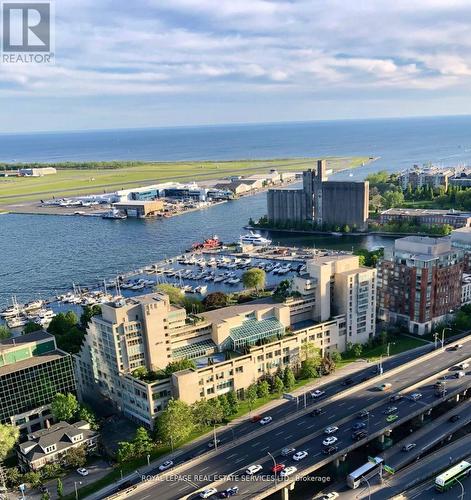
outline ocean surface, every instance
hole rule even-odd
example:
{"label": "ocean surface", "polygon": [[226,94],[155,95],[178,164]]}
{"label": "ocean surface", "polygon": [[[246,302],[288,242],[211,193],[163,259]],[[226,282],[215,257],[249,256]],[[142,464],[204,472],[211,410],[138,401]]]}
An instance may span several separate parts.
{"label": "ocean surface", "polygon": [[[441,117],[405,119],[340,121],[283,124],[249,125],[132,130],[0,135],[0,161],[36,161],[40,162],[127,159],[165,161],[176,160],[305,157],[310,156],[366,156],[381,157],[377,161],[351,172],[355,180],[382,168],[393,171],[428,162],[444,165],[471,164],[471,117]],[[194,242],[216,233],[226,242],[237,240],[250,216],[256,218],[266,213],[266,192],[204,210],[165,220],[137,220],[115,221],[92,218],[28,215],[0,215],[0,228],[2,255],[0,262],[0,306],[14,294],[21,300],[49,296],[69,288],[74,283],[87,284],[147,265],[182,252]],[[375,236],[362,237],[348,236],[341,237],[291,236],[272,232],[271,237],[278,243],[325,248],[377,247],[388,243],[388,239]],[[335,178],[349,176],[349,172],[343,172]]]}

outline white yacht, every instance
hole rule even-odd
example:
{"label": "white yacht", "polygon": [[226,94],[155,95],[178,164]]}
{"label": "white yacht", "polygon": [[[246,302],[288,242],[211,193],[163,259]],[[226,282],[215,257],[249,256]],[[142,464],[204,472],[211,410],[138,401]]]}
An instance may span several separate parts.
{"label": "white yacht", "polygon": [[265,238],[258,234],[251,232],[248,234],[244,235],[240,237],[240,242],[244,244],[251,244],[255,246],[267,246],[271,244],[272,240]]}

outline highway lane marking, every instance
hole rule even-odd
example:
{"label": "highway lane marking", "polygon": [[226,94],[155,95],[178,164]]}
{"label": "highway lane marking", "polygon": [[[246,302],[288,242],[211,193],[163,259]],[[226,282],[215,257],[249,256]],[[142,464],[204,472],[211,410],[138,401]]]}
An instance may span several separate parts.
{"label": "highway lane marking", "polygon": [[279,436],[283,434],[284,432],[285,431],[281,431],[277,433],[276,432],[275,436]]}
{"label": "highway lane marking", "polygon": [[205,470],[209,469],[209,466],[206,467],[201,469],[200,468],[200,472],[204,472]]}
{"label": "highway lane marking", "polygon": [[365,401],[371,401],[369,400],[375,399],[376,396],[373,396],[369,398]]}
{"label": "highway lane marking", "polygon": [[141,499],[141,500],[145,500],[145,499],[150,497],[150,495],[145,495],[147,496],[143,496]]}
{"label": "highway lane marking", "polygon": [[237,453],[234,453],[232,454],[227,457],[226,458],[226,459],[230,459],[236,457],[237,455]]}
{"label": "highway lane marking", "polygon": [[318,453],[311,455],[314,457],[319,456],[317,455],[321,455],[321,452],[318,452]]}
{"label": "highway lane marking", "polygon": [[335,414],[331,414],[329,417],[330,420],[330,418],[334,418],[337,416]]}
{"label": "highway lane marking", "polygon": [[290,435],[288,436],[287,436],[283,439],[287,440],[292,438],[294,436]]}
{"label": "highway lane marking", "polygon": [[354,408],[356,406],[354,405],[351,406],[346,409],[350,410]]}
{"label": "highway lane marking", "polygon": [[307,429],[310,429],[316,426],[316,424],[314,424],[312,425],[307,427]]}
{"label": "highway lane marking", "polygon": [[261,449],[260,451],[264,451],[270,448],[269,447],[269,446],[266,447]]}
{"label": "highway lane marking", "polygon": [[306,422],[303,420],[298,423],[297,422],[297,426],[304,425]]}
{"label": "highway lane marking", "polygon": [[261,442],[257,442],[252,445],[251,446],[251,447],[255,447],[259,445],[260,443]]}
{"label": "highway lane marking", "polygon": [[[182,488],[178,489],[179,492],[184,490],[190,487],[189,486],[188,484],[184,485]],[[147,498],[149,495],[147,497],[143,497],[143,498]]]}
{"label": "highway lane marking", "polygon": [[339,406],[340,407],[345,405],[347,403],[343,402],[341,403],[340,403],[336,406]]}
{"label": "highway lane marking", "polygon": [[235,463],[238,463],[244,460],[249,456],[247,455],[244,456],[236,460]]}

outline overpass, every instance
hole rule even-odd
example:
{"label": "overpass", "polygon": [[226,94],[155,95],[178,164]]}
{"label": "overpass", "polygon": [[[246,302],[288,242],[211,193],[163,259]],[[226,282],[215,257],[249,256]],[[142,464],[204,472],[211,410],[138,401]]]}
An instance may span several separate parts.
{"label": "overpass", "polygon": [[[329,462],[342,460],[346,454],[370,440],[383,437],[391,429],[412,418],[419,418],[433,407],[443,402],[443,398],[435,398],[432,385],[439,374],[471,356],[471,342],[464,340],[462,349],[455,351],[437,350],[415,359],[407,364],[397,366],[374,381],[370,380],[333,395],[317,406],[324,408],[323,414],[313,418],[309,416],[310,408],[303,409],[281,419],[273,414],[274,422],[258,432],[252,432],[211,452],[178,465],[164,474],[160,474],[140,484],[138,488],[127,494],[126,498],[142,499],[149,498],[169,499],[193,498],[197,492],[209,485],[222,489],[231,485],[239,484],[241,498],[263,498],[279,490],[287,492],[293,482],[280,482],[271,477],[252,481],[244,481],[243,471],[250,465],[260,462],[266,475],[270,469],[271,460],[267,452],[277,455],[285,445],[308,450],[309,456],[297,465],[299,478],[310,474]],[[382,412],[388,405],[389,394],[374,390],[379,381],[392,383],[392,394],[402,391],[411,391],[415,388],[423,393],[423,398],[415,403],[405,398],[398,403],[399,418],[396,422],[386,425],[385,418]],[[358,443],[351,443],[350,428],[355,418],[355,414],[366,407],[372,414],[368,422],[369,436]],[[341,451],[328,457],[322,454],[321,436],[324,428],[329,425],[336,425],[341,428],[338,434]],[[469,388],[471,376],[449,380],[447,398],[458,397]],[[228,475],[235,479],[227,481]]]}

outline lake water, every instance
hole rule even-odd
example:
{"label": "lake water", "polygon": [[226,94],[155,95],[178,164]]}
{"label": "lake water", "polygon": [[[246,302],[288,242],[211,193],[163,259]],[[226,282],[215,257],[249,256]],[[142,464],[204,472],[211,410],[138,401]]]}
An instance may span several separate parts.
{"label": "lake water", "polygon": [[[370,172],[382,169],[393,171],[429,161],[444,165],[471,164],[471,117],[415,118],[413,119],[316,122],[307,123],[131,130],[67,133],[0,135],[0,161],[39,161],[135,159],[154,160],[224,159],[356,155],[382,157],[378,161],[352,172],[354,180],[363,177]],[[256,218],[266,213],[266,192],[172,219],[112,221],[96,218],[14,215],[0,215],[2,254],[0,261],[0,304],[4,304],[15,293],[21,301],[39,296],[49,296],[70,287],[72,282],[84,284],[116,275],[180,253],[194,242],[215,233],[225,242],[236,241],[250,217]],[[339,237],[298,236],[272,233],[273,240],[283,244],[350,249],[353,245],[372,248],[386,244],[390,239],[374,236],[349,236]],[[346,177],[345,172],[336,177]]]}

